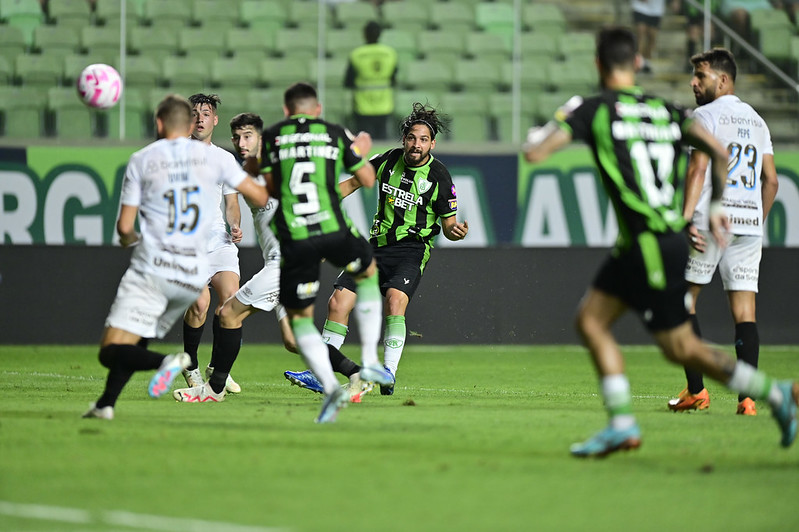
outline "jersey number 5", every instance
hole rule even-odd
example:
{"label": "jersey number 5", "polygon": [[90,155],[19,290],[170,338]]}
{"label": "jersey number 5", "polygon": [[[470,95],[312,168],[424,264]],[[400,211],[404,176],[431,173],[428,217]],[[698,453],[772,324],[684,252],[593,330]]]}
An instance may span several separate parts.
{"label": "jersey number 5", "polygon": [[304,216],[317,213],[320,209],[320,202],[316,184],[310,181],[309,176],[316,172],[316,163],[309,161],[298,162],[293,165],[289,183],[291,193],[299,200],[301,195],[305,195],[305,201],[300,201],[293,205],[293,213],[298,216]]}
{"label": "jersey number 5", "polygon": [[199,218],[199,206],[195,203],[191,203],[191,196],[199,191],[198,187],[188,187],[178,190],[171,190],[163,195],[168,204],[168,235],[178,231],[185,233],[191,233],[196,229]]}

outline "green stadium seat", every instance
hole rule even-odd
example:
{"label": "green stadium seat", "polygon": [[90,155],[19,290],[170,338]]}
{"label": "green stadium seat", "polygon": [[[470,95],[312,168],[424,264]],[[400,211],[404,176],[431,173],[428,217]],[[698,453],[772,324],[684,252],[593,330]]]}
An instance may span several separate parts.
{"label": "green stadium seat", "polygon": [[498,63],[510,60],[511,56],[511,50],[502,36],[493,33],[475,32],[466,33],[465,40],[465,49],[467,54],[473,58],[496,61]]}
{"label": "green stadium seat", "polygon": [[285,58],[291,58],[299,61],[303,61],[318,56],[318,40],[316,28],[299,28],[289,29],[285,28],[277,30],[275,37],[275,49],[279,55]]}
{"label": "green stadium seat", "polygon": [[354,31],[360,30],[365,26],[368,21],[378,21],[380,17],[377,9],[374,4],[361,1],[356,2],[335,4],[334,10],[336,26]]}
{"label": "green stadium seat", "polygon": [[260,80],[270,88],[274,88],[282,93],[289,85],[299,81],[310,81],[310,61],[306,59],[305,61],[282,58],[271,58],[260,61]]}
{"label": "green stadium seat", "polygon": [[162,71],[158,62],[153,58],[149,56],[126,56],[125,81],[125,86],[133,88],[150,89],[154,88],[160,84],[162,79]]}
{"label": "green stadium seat", "polygon": [[437,28],[445,30],[449,32],[456,32],[467,33],[475,30],[475,11],[472,6],[456,2],[437,2],[430,5],[430,19]]}
{"label": "green stadium seat", "polygon": [[483,2],[475,5],[475,19],[476,25],[480,30],[501,35],[505,41],[506,45],[510,50],[512,44],[516,15],[513,6],[508,4],[496,2]]}
{"label": "green stadium seat", "polygon": [[[25,139],[34,139],[40,137],[44,129],[44,113],[47,102],[47,96],[45,91],[36,91],[26,87],[6,86],[0,86],[0,115],[2,115],[2,129],[0,133],[4,138]],[[73,97],[77,100],[77,95],[73,93]]]}
{"label": "green stadium seat", "polygon": [[51,87],[48,92],[48,108],[53,116],[53,124],[52,135],[63,140],[86,140],[95,136],[96,128],[96,113],[82,103],[73,87]]}
{"label": "green stadium seat", "polygon": [[251,28],[231,28],[226,33],[226,53],[235,57],[251,61],[256,65],[263,59],[268,58],[274,50],[274,46],[273,33],[265,33],[259,28],[249,27]]}
{"label": "green stadium seat", "polygon": [[258,85],[261,75],[257,62],[254,62],[245,58],[234,57],[232,58],[220,58],[214,59],[211,63],[211,82],[214,87],[225,87],[226,89],[239,88],[251,88]]}
{"label": "green stadium seat", "polygon": [[583,62],[578,60],[555,62],[550,63],[548,70],[549,74],[549,78],[555,90],[575,94],[586,95],[596,92],[598,88],[598,79],[596,70],[587,68]]}
{"label": "green stadium seat", "polygon": [[6,22],[9,27],[13,27],[19,29],[24,35],[26,46],[30,48],[33,44],[33,35],[34,29],[43,23],[45,16],[38,0],[0,0],[0,19]]}
{"label": "green stadium seat", "polygon": [[535,105],[535,122],[540,125],[552,120],[556,111],[575,95],[575,92],[565,91],[557,91],[555,92],[542,92],[537,95]]}
{"label": "green stadium seat", "polygon": [[230,120],[236,115],[245,112],[253,112],[248,103],[248,94],[251,89],[241,86],[236,87],[221,87],[213,91],[219,95],[221,102],[217,109],[218,121],[216,128],[217,133],[214,137],[215,143],[226,149],[233,149],[230,140]]}
{"label": "green stadium seat", "polygon": [[[529,57],[523,56],[520,73],[521,90],[525,92],[534,92],[546,90],[552,87],[549,70],[550,65],[553,61],[548,56],[535,56]],[[508,89],[512,87],[514,71],[514,64],[511,62],[506,62],[501,65],[501,81],[503,86]]]}
{"label": "green stadium seat", "polygon": [[[150,126],[152,119],[151,107],[149,101],[147,89],[126,85],[123,92],[125,111],[124,140],[143,140],[152,137]],[[120,139],[121,103],[100,114],[105,114],[107,129],[106,133],[108,138]]]}
{"label": "green stadium seat", "polygon": [[198,92],[209,84],[210,69],[204,61],[198,58],[192,57],[173,57],[166,57],[163,62],[163,72],[164,80],[171,89],[170,91],[184,91],[188,87],[193,87],[191,94]]}
{"label": "green stadium seat", "polygon": [[595,55],[595,35],[585,32],[568,32],[559,36],[557,40],[559,53],[562,58],[567,61],[575,59],[579,56],[593,64],[593,59]]}
{"label": "green stadium seat", "polygon": [[352,114],[352,98],[351,91],[340,88],[330,88],[325,91],[322,102],[322,116],[324,119],[334,123],[346,125],[351,122]]}
{"label": "green stadium seat", "polygon": [[249,112],[253,112],[259,115],[263,119],[265,127],[282,119],[284,115],[282,107],[283,103],[283,88],[267,89],[260,88],[248,91],[247,96],[247,105]]}
{"label": "green stadium seat", "polygon": [[381,35],[379,42],[392,47],[397,51],[399,68],[409,68],[411,64],[418,56],[418,48],[414,33],[400,29],[389,28],[384,30]]}
{"label": "green stadium seat", "polygon": [[325,19],[327,28],[333,28],[335,21],[334,15],[326,2],[320,2],[312,0],[295,0],[288,3],[286,7],[287,21],[290,26],[297,28],[312,29],[315,31],[318,27],[318,23],[320,5],[324,5],[326,10]]}
{"label": "green stadium seat", "polygon": [[60,80],[62,75],[62,57],[53,55],[23,54],[16,57],[15,70],[16,77],[21,85],[56,86]]}
{"label": "green stadium seat", "polygon": [[430,91],[443,92],[448,91],[452,83],[452,74],[451,63],[447,63],[436,59],[424,59],[416,62],[404,77],[404,84],[406,89],[426,90]]}
{"label": "green stadium seat", "polygon": [[144,4],[144,20],[151,26],[171,28],[173,31],[191,24],[192,6],[190,0],[147,0]]}
{"label": "green stadium seat", "polygon": [[[82,71],[90,64],[102,63],[110,65],[117,69],[119,58],[118,52],[107,50],[106,51],[94,52],[91,54],[79,54],[73,53],[65,55],[62,62],[62,74],[63,84],[67,86],[75,86],[78,78]],[[127,61],[133,59],[128,56]]]}
{"label": "green stadium seat", "polygon": [[498,89],[501,82],[500,70],[502,63],[489,59],[461,59],[454,64],[453,75],[453,81],[459,90],[472,92],[472,91],[484,93],[488,92],[492,92]]}
{"label": "green stadium seat", "polygon": [[[120,22],[121,8],[121,4],[120,0],[95,0],[95,18],[97,23],[101,25],[112,26],[118,26]],[[139,7],[134,1],[128,0],[125,2],[126,8],[126,22],[129,28],[139,24],[141,13],[138,11]]]}
{"label": "green stadium seat", "polygon": [[761,53],[774,62],[783,63],[787,63],[791,57],[791,41],[795,34],[792,28],[778,27],[774,27],[759,32],[759,48]]}
{"label": "green stadium seat", "polygon": [[546,33],[528,32],[523,32],[520,36],[520,40],[521,54],[523,59],[530,58],[536,58],[544,56],[550,59],[554,59],[559,55],[560,51],[558,39],[554,38],[550,34]]}
{"label": "green stadium seat", "polygon": [[439,91],[423,89],[414,89],[412,90],[396,90],[394,94],[395,112],[397,119],[406,116],[411,112],[413,104],[417,102],[430,105],[437,108],[441,105],[443,92]]}
{"label": "green stadium seat", "polygon": [[238,1],[208,0],[194,0],[192,4],[192,21],[195,25],[204,26],[211,26],[216,31],[233,28],[239,24],[239,9]]}
{"label": "green stadium seat", "polygon": [[464,42],[464,33],[456,31],[449,31],[445,29],[441,30],[424,31],[417,34],[417,45],[418,49],[425,59],[431,59],[440,61],[451,64],[463,57],[465,45]]}
{"label": "green stadium seat", "polygon": [[[513,115],[514,110],[512,93],[496,93],[489,95],[488,106],[489,114],[497,140],[506,143],[514,142]],[[516,142],[520,142],[525,138],[527,130],[534,124],[536,116],[535,99],[530,97],[528,92],[523,91],[520,101],[520,114]]]}
{"label": "green stadium seat", "polygon": [[24,33],[18,28],[10,26],[4,26],[0,34],[0,56],[4,57],[12,66],[18,54],[25,53],[27,46]]}
{"label": "green stadium seat", "polygon": [[553,35],[559,35],[565,32],[566,28],[566,19],[559,7],[554,4],[545,4],[537,3],[528,4],[523,7],[522,16],[522,23],[527,30],[536,32],[547,33]]}
{"label": "green stadium seat", "polygon": [[488,106],[487,94],[482,94],[471,92],[450,92],[442,94],[441,111],[452,118],[450,130],[447,134],[447,138],[453,141],[476,142],[483,142],[489,139]]}
{"label": "green stadium seat", "polygon": [[5,57],[0,55],[0,85],[12,85],[14,78],[14,71],[13,64],[6,59]]}
{"label": "green stadium seat", "polygon": [[360,36],[360,32],[356,32],[351,29],[331,29],[326,32],[326,51],[328,56],[342,58],[346,58],[353,49],[361,45],[364,42]]}
{"label": "green stadium seat", "polygon": [[[337,89],[343,89],[343,80],[348,60],[344,58],[332,58],[324,61],[324,80],[326,89],[334,90]],[[319,61],[313,58],[309,63],[309,80],[318,87],[320,85],[319,74]]]}
{"label": "green stadium seat", "polygon": [[406,0],[384,2],[381,7],[383,27],[410,32],[414,34],[429,29],[430,21],[430,6],[431,2],[413,2]]}
{"label": "green stadium seat", "polygon": [[270,35],[287,24],[288,16],[286,9],[282,3],[276,1],[264,0],[245,0],[240,4],[239,11],[239,23],[244,26],[261,30],[264,35]]}
{"label": "green stadium seat", "polygon": [[178,45],[178,49],[180,53],[202,59],[208,63],[224,55],[226,50],[224,40],[215,38],[211,38],[207,29],[201,28],[183,28],[179,30]]}
{"label": "green stadium seat", "polygon": [[48,0],[47,5],[48,18],[50,22],[59,26],[63,26],[68,25],[80,28],[90,24],[92,20],[91,6],[87,0]]}
{"label": "green stadium seat", "polygon": [[112,24],[108,26],[86,26],[81,29],[81,45],[85,53],[92,53],[110,50],[116,50],[118,55],[120,43],[120,27]]}
{"label": "green stadium seat", "polygon": [[130,31],[128,47],[131,51],[139,55],[145,55],[150,57],[160,64],[168,57],[176,55],[178,48],[178,32],[173,29],[165,27],[133,27]]}
{"label": "green stadium seat", "polygon": [[81,51],[81,40],[78,28],[68,25],[60,26],[41,25],[34,29],[34,50],[40,53],[45,53],[49,55],[58,55],[63,56],[70,53],[75,53]]}

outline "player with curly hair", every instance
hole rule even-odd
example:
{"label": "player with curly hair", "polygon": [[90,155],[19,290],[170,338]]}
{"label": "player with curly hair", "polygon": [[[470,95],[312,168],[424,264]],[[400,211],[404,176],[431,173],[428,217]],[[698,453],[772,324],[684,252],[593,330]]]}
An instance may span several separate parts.
{"label": "player with curly hair", "polygon": [[[378,184],[378,206],[370,233],[370,241],[375,251],[379,274],[380,288],[385,300],[384,357],[385,368],[395,376],[406,339],[405,313],[410,300],[419,284],[433,248],[433,238],[441,232],[451,241],[463,240],[468,232],[468,223],[457,223],[457,198],[452,179],[445,165],[432,155],[438,133],[447,129],[447,118],[428,105],[417,102],[400,126],[402,146],[376,156],[371,161],[377,171]],[[326,342],[339,350],[347,334],[349,315],[355,304],[355,285],[351,277],[343,272],[334,283],[335,289],[328,302],[328,314],[323,333]],[[314,391],[322,391],[313,373],[288,371],[283,374],[290,382]],[[331,351],[331,361],[333,369],[349,377],[357,374],[359,367],[344,356]],[[357,180],[351,178],[340,183],[341,196],[347,196],[359,188]],[[381,385],[381,395],[392,395],[395,387],[391,385]],[[357,402],[362,394],[351,386],[352,399]]]}

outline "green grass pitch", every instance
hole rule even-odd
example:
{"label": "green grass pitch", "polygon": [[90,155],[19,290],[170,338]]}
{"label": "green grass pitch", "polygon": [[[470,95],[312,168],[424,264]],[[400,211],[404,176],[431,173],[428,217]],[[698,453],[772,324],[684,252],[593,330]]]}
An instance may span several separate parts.
{"label": "green grass pitch", "polygon": [[[0,351],[0,530],[45,531],[151,530],[302,531],[696,530],[701,532],[799,530],[799,448],[781,449],[779,432],[766,404],[760,404],[758,417],[735,416],[737,398],[718,384],[708,382],[712,405],[708,412],[670,414],[665,403],[684,386],[682,369],[667,363],[652,347],[624,347],[636,413],[644,433],[641,449],[597,460],[579,460],[568,455],[569,444],[588,437],[606,423],[594,371],[584,350],[577,346],[408,346],[401,363],[395,396],[384,397],[376,390],[340,413],[336,424],[315,425],[322,397],[289,385],[281,373],[287,369],[303,369],[302,361],[277,345],[245,345],[232,372],[244,391],[220,404],[179,404],[169,396],[154,401],[145,394],[150,373],[136,373],[118,401],[113,422],[79,417],[100,393],[106,373],[97,360],[95,346],[1,346]],[[799,347],[763,346],[760,367],[777,377],[799,377]],[[153,348],[166,353],[177,346],[153,343]],[[201,346],[201,365],[208,361],[208,345]],[[356,346],[346,346],[345,353],[358,356]]]}

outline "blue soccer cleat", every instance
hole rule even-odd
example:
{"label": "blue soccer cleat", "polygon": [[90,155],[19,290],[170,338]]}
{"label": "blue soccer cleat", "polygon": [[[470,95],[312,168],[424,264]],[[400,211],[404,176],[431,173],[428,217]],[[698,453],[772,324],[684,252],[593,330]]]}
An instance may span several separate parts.
{"label": "blue soccer cleat", "polygon": [[779,424],[782,434],[781,446],[785,447],[789,447],[795,439],[797,434],[797,421],[796,417],[797,411],[797,396],[799,396],[799,385],[790,381],[780,381],[775,384],[781,391],[783,395],[783,399],[780,405],[776,407],[772,407],[772,414]]}
{"label": "blue soccer cleat", "polygon": [[322,385],[310,370],[300,371],[302,372],[285,371],[284,374],[285,378],[290,381],[292,385],[296,385],[302,388],[304,388],[316,393],[323,393],[324,391]]}
{"label": "blue soccer cleat", "polygon": [[337,416],[338,412],[348,404],[350,400],[350,395],[343,387],[337,387],[331,394],[326,395],[319,415],[314,422],[319,423],[330,423],[334,422]]}
{"label": "blue soccer cleat", "polygon": [[360,378],[364,381],[372,383],[376,383],[380,385],[381,395],[393,395],[395,380],[394,376],[388,368],[375,365],[376,366],[363,366],[360,371]]}
{"label": "blue soccer cleat", "polygon": [[637,423],[626,429],[619,430],[609,426],[584,442],[573,444],[570,449],[572,455],[578,457],[603,457],[615,451],[635,449],[641,446],[641,436],[640,429]]}
{"label": "blue soccer cleat", "polygon": [[395,375],[391,371],[388,367],[384,366],[384,370],[390,374],[392,378],[392,382],[387,385],[380,385],[380,389],[381,395],[389,396],[394,394],[394,390],[396,379]]}

